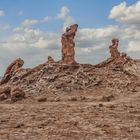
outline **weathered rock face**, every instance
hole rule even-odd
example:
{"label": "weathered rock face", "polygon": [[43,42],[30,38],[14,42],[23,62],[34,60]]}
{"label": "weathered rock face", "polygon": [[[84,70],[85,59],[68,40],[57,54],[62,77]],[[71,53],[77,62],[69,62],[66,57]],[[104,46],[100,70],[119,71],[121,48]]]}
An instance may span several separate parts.
{"label": "weathered rock face", "polygon": [[[99,87],[100,88],[115,90],[117,94],[122,93],[120,92],[130,91],[137,86],[137,78],[134,74],[129,74],[129,70],[126,69],[127,73],[126,72],[119,69],[114,69],[115,65],[116,66],[113,61],[109,63],[104,65],[104,67],[101,67],[94,65],[79,64],[75,65],[62,65],[58,63],[54,63],[47,67],[44,65],[39,66],[29,73],[27,70],[27,75],[23,73],[20,71],[14,75],[15,77],[20,76],[19,80],[14,80],[13,82],[11,78],[9,82],[7,84],[12,85],[12,87],[17,86],[26,93],[26,97],[28,98],[32,97],[35,98],[41,95],[41,97],[45,98],[49,96],[50,94],[51,98],[54,94],[60,94],[81,91],[87,90],[91,90]],[[14,94],[11,92],[12,96],[13,96],[12,100],[16,101],[18,95],[20,92]],[[123,66],[131,67],[128,62]],[[135,68],[139,70],[139,67]]]}
{"label": "weathered rock face", "polygon": [[118,50],[119,40],[117,39],[112,39],[112,45],[110,46],[109,47],[110,52],[112,60],[113,59],[118,59],[116,58],[120,57],[120,52]]}
{"label": "weathered rock face", "polygon": [[23,90],[16,86],[10,86],[12,87],[8,86],[3,86],[5,87],[1,87],[0,90],[0,101],[6,100],[6,99],[10,98],[12,102],[13,101],[14,102],[22,99],[25,98],[25,94]]}
{"label": "weathered rock face", "polygon": [[113,68],[118,68],[122,70],[124,69],[124,64],[128,62],[130,59],[131,61],[131,58],[127,56],[127,54],[123,52],[121,54],[118,50],[119,40],[117,39],[112,39],[112,44],[113,45],[109,46],[110,54],[111,54],[110,61],[111,63],[113,61],[115,65],[114,64],[115,67]]}
{"label": "weathered rock face", "polygon": [[72,64],[76,63],[75,58],[75,51],[74,49],[75,45],[74,38],[77,31],[78,26],[77,24],[73,24],[75,25],[71,25],[68,29],[67,27],[66,30],[64,34],[63,34],[61,39],[62,47],[61,54],[62,52],[62,63],[65,64]]}
{"label": "weathered rock face", "polygon": [[6,87],[1,87],[0,90],[0,101],[7,99],[10,95],[11,89],[9,86],[4,86]]}
{"label": "weathered rock face", "polygon": [[24,63],[24,61],[20,58],[17,59],[10,64],[7,68],[3,78],[2,79],[0,83],[1,84],[7,83],[13,75],[21,69]]}
{"label": "weathered rock face", "polygon": [[129,62],[125,64],[124,67],[124,71],[125,71],[131,75],[135,75],[135,76],[140,78],[140,61],[138,60],[134,60],[130,59],[132,60],[128,61]]}
{"label": "weathered rock face", "polygon": [[24,93],[22,89],[21,91],[21,89],[17,87],[13,87],[11,90],[11,101],[13,101],[14,102],[22,99],[25,98],[25,93]]}

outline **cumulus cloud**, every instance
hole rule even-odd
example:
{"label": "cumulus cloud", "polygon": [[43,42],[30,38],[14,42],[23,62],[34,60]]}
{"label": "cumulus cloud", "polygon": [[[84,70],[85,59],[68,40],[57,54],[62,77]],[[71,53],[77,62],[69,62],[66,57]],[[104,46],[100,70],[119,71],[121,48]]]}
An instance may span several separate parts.
{"label": "cumulus cloud", "polygon": [[27,19],[23,21],[22,24],[23,27],[29,27],[39,23],[39,21],[34,19]]}
{"label": "cumulus cloud", "polygon": [[129,6],[128,7],[126,2],[124,2],[118,5],[113,7],[110,13],[109,18],[114,19],[117,21],[118,21],[122,23],[128,24],[132,24],[135,25],[133,24],[139,25],[140,23],[140,1],[138,1],[138,2],[132,5]]}
{"label": "cumulus cloud", "polygon": [[[76,47],[78,47],[80,54],[78,54],[82,57],[84,57],[85,54],[88,54],[89,57],[93,57],[93,55],[103,52],[104,52],[104,60],[108,55],[108,47],[110,43],[111,38],[114,37],[118,36],[119,32],[120,31],[118,26],[106,26],[108,27],[100,28],[86,28],[80,29],[79,28],[78,33],[76,37]],[[96,59],[95,58],[94,63],[97,63],[98,61],[98,59]],[[99,56],[100,58],[100,55]]]}
{"label": "cumulus cloud", "polygon": [[[18,57],[20,57],[24,59],[25,61],[25,67],[32,67],[37,65],[46,61],[48,55],[52,55],[55,58],[59,59],[60,55],[59,53],[58,53],[60,48],[59,41],[59,37],[61,36],[56,33],[50,33],[52,32],[47,33],[38,29],[34,29],[28,28],[19,27],[13,30],[13,34],[4,40],[2,41],[1,39],[0,44],[0,64],[1,70],[0,72],[2,73],[6,67],[10,62]],[[59,54],[59,55],[55,55],[58,54]]]}
{"label": "cumulus cloud", "polygon": [[[38,48],[49,49],[49,48],[53,49],[53,47],[58,46],[59,42],[59,35],[57,33],[53,33],[49,32],[47,33],[38,29],[24,28],[20,27],[13,29],[14,34],[7,40],[10,41],[9,45],[12,43],[10,42],[14,43],[15,45],[13,46],[18,46],[19,48],[19,45],[23,46],[34,47]],[[3,45],[5,45],[4,43]]]}
{"label": "cumulus cloud", "polygon": [[140,41],[139,40],[137,41],[130,41],[127,49],[128,52],[139,52],[140,54]]}
{"label": "cumulus cloud", "polygon": [[2,10],[0,10],[0,17],[5,16],[5,12]]}
{"label": "cumulus cloud", "polygon": [[113,7],[110,12],[109,18],[114,19],[118,22],[123,23],[120,26],[121,31],[120,29],[121,40],[122,38],[125,42],[126,50],[131,56],[132,53],[134,57],[134,51],[135,53],[135,58],[139,57],[138,56],[136,52],[139,52],[140,50],[140,45],[139,47],[140,42],[137,40],[140,40],[140,26],[139,28],[140,22],[140,1],[135,2],[137,3],[127,6],[127,5],[126,1],[118,5]]}
{"label": "cumulus cloud", "polygon": [[63,6],[60,11],[60,12],[57,16],[58,18],[63,19],[69,15],[67,14],[71,11],[67,8],[69,7]]}
{"label": "cumulus cloud", "polygon": [[75,23],[75,21],[73,17],[69,15],[70,10],[67,8],[69,7],[63,6],[57,16],[56,19],[60,19],[64,21],[63,29],[64,27],[64,30],[67,26],[71,26],[70,25]]}
{"label": "cumulus cloud", "polygon": [[26,19],[20,24],[24,27],[31,27],[31,26],[39,24],[48,22],[51,18],[48,16],[44,17],[44,18],[39,20],[35,19]]}
{"label": "cumulus cloud", "polygon": [[117,33],[119,28],[117,27],[119,26],[106,26],[108,27],[100,28],[86,28],[80,29],[78,33],[79,33],[79,41],[83,41],[87,40],[86,41],[90,40],[99,39],[105,38],[113,36],[114,33],[114,37]]}

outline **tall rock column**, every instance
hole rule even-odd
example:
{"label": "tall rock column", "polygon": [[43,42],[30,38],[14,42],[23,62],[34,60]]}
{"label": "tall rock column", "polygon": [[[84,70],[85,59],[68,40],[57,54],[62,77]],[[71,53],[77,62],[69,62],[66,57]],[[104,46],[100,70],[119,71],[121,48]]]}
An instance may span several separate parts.
{"label": "tall rock column", "polygon": [[75,58],[75,48],[74,50],[75,45],[74,38],[76,34],[78,26],[77,24],[73,24],[75,25],[71,25],[70,27],[67,27],[65,32],[62,36],[61,39],[62,47],[61,51],[62,55],[62,64],[74,64],[76,63]]}
{"label": "tall rock column", "polygon": [[112,59],[116,59],[120,57],[120,52],[118,51],[119,39],[114,38],[113,40],[112,38],[112,45],[110,46],[109,47],[110,52],[111,56]]}

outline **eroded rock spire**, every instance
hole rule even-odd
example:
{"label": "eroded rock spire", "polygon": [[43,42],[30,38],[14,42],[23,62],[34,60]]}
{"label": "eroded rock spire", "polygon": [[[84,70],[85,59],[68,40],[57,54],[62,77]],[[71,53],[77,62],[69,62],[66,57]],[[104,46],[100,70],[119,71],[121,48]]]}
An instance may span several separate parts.
{"label": "eroded rock spire", "polygon": [[16,72],[20,70],[20,67],[21,69],[24,63],[24,62],[21,58],[17,58],[19,59],[14,60],[7,68],[3,77],[0,83],[1,84],[7,83],[10,79]]}
{"label": "eroded rock spire", "polygon": [[112,59],[116,59],[120,57],[120,52],[118,51],[119,39],[115,38],[113,40],[112,38],[112,43],[109,47],[110,52],[111,56]]}
{"label": "eroded rock spire", "polygon": [[71,25],[70,27],[67,27],[65,32],[62,36],[61,39],[62,47],[61,51],[62,55],[62,61],[60,61],[64,64],[72,64],[76,63],[75,58],[75,51],[74,49],[75,45],[74,38],[76,34],[78,26],[77,24],[73,24],[75,25]]}

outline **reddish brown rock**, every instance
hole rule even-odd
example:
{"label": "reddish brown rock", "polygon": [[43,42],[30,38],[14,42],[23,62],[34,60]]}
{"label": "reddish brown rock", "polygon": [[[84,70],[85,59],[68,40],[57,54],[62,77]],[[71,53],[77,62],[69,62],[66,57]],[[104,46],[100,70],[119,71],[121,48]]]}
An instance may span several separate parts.
{"label": "reddish brown rock", "polygon": [[112,39],[112,45],[108,48],[110,49],[111,59],[109,60],[114,61],[115,66],[116,64],[115,68],[120,68],[118,69],[123,70],[124,64],[127,62],[129,62],[127,61],[131,59],[127,56],[127,54],[123,52],[121,54],[118,50],[119,40],[117,39]]}
{"label": "reddish brown rock", "polygon": [[127,54],[123,52],[119,55],[121,56],[117,58],[116,61],[117,66],[118,66],[122,71],[124,67],[124,63],[125,65],[130,59],[127,55]]}
{"label": "reddish brown rock", "polygon": [[18,100],[20,100],[24,98],[25,98],[25,94],[24,91],[17,87],[12,87],[11,92],[11,101],[15,101],[14,102]]}
{"label": "reddish brown rock", "polygon": [[7,68],[5,73],[0,83],[1,84],[7,83],[10,79],[16,72],[20,70],[24,63],[24,61],[20,58],[17,59],[10,64]]}
{"label": "reddish brown rock", "polygon": [[5,87],[1,87],[0,90],[0,101],[7,99],[10,95],[11,89],[10,87],[6,86]]}
{"label": "reddish brown rock", "polygon": [[112,40],[112,45],[110,46],[109,47],[110,52],[112,60],[113,59],[118,59],[116,58],[120,57],[120,52],[118,50],[119,40],[115,38],[113,39]]}
{"label": "reddish brown rock", "polygon": [[25,98],[25,94],[22,89],[18,88],[20,87],[11,86],[13,87],[7,86],[3,86],[5,87],[1,87],[0,90],[0,101],[2,101],[6,99],[11,98],[11,101],[15,101],[14,102],[18,100],[20,100],[24,98]]}
{"label": "reddish brown rock", "polygon": [[78,26],[77,24],[73,24],[75,25],[71,25],[68,29],[67,27],[66,30],[64,34],[63,34],[61,39],[62,47],[62,51],[61,49],[62,55],[62,63],[65,64],[72,64],[76,63],[75,58],[75,51],[74,49],[75,45],[74,38],[76,34]]}

